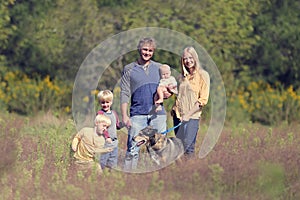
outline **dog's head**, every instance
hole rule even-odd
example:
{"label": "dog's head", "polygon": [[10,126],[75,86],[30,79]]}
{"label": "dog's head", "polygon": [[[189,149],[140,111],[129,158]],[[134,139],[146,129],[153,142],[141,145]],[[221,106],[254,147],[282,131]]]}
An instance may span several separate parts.
{"label": "dog's head", "polygon": [[157,129],[153,129],[151,126],[147,126],[147,127],[141,130],[133,139],[137,144],[137,146],[140,146],[144,144],[147,145],[151,146],[153,150],[158,150],[162,148],[164,144],[166,136],[162,134],[157,132]]}

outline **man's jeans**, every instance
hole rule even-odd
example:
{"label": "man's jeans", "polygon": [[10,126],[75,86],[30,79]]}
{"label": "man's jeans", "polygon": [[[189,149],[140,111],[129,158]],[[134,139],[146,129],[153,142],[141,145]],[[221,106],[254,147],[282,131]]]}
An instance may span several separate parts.
{"label": "man's jeans", "polygon": [[141,129],[146,128],[144,127],[150,126],[149,125],[158,130],[158,132],[162,132],[166,130],[166,122],[167,118],[166,115],[137,115],[130,118],[132,125],[128,132],[127,149],[124,166],[124,171],[129,171],[137,169],[137,165],[139,157],[139,152],[140,148],[136,146],[136,142],[133,141],[133,137],[137,135]]}

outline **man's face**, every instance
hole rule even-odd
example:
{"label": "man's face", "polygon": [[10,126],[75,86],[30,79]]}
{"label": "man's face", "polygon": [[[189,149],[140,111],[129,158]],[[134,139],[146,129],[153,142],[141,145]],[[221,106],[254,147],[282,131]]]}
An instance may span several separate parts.
{"label": "man's face", "polygon": [[140,52],[141,58],[145,61],[149,61],[152,57],[154,53],[154,48],[149,44],[144,44],[141,49]]}

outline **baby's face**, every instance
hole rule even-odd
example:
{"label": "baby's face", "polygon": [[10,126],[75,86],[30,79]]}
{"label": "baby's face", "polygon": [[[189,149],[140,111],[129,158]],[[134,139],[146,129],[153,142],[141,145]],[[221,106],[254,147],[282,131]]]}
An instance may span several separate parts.
{"label": "baby's face", "polygon": [[171,71],[168,69],[160,69],[160,75],[162,79],[166,79],[170,77],[171,75]]}

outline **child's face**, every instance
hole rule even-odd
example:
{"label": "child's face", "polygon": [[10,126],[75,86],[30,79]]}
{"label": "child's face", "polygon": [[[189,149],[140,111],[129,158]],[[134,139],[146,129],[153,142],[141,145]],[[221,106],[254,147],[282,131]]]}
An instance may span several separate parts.
{"label": "child's face", "polygon": [[165,69],[164,68],[160,69],[160,75],[162,79],[166,79],[170,77],[171,75],[171,71],[169,69]]}
{"label": "child's face", "polygon": [[98,123],[96,123],[96,132],[99,134],[103,134],[104,131],[107,130],[108,126],[106,123],[100,122]]}
{"label": "child's face", "polygon": [[105,100],[99,100],[100,105],[103,110],[106,111],[110,111],[111,110],[112,102],[113,101]]}

